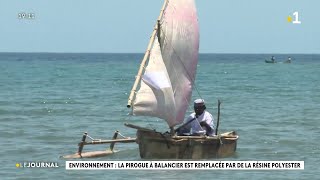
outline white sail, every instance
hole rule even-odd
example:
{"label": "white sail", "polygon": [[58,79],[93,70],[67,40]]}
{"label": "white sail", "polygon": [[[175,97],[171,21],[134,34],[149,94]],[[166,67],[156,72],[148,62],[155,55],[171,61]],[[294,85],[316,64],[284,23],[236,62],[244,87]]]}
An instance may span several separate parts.
{"label": "white sail", "polygon": [[140,87],[136,93],[132,106],[134,115],[139,115],[157,117],[165,120],[171,128],[172,127],[183,122],[185,113],[188,107],[193,87],[198,59],[199,41],[199,33],[197,15],[194,0],[170,0],[165,7],[162,18],[160,20],[160,30],[158,30],[150,50],[150,56],[140,83]]}

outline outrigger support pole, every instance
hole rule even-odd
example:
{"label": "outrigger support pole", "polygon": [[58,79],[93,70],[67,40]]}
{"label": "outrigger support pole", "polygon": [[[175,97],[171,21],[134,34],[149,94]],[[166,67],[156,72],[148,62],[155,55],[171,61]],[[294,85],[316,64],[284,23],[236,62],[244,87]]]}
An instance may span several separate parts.
{"label": "outrigger support pole", "polygon": [[[115,132],[112,139],[115,140],[117,138],[119,131],[118,130],[116,131]],[[110,145],[110,150],[113,151],[114,146],[116,142],[112,142]]]}
{"label": "outrigger support pole", "polygon": [[79,144],[78,155],[80,155],[80,157],[84,146],[84,144],[87,136],[87,132],[86,131],[83,135],[81,142]]}

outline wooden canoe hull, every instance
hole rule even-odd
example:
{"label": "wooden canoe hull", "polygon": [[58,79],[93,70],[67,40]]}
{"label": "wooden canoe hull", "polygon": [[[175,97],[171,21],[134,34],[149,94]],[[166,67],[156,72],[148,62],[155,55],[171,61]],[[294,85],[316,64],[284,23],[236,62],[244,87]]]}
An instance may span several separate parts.
{"label": "wooden canoe hull", "polygon": [[276,61],[269,60],[265,60],[266,63],[276,63]]}
{"label": "wooden canoe hull", "polygon": [[234,131],[226,133],[221,134],[218,136],[213,137],[199,136],[172,136],[168,133],[164,134],[158,132],[138,130],[137,133],[137,140],[136,140],[139,145],[140,157],[147,159],[201,159],[216,158],[227,157],[233,155],[236,151],[238,135]]}

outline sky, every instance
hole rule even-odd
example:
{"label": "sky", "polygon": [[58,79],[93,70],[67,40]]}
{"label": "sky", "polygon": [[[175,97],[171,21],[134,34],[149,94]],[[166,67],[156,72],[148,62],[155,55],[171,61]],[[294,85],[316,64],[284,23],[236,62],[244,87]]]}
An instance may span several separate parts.
{"label": "sky", "polygon": [[[0,52],[58,52],[65,53],[69,52],[78,53],[141,53],[145,52],[152,31],[164,0],[67,0],[0,0]],[[295,53],[320,54],[320,0],[196,0],[200,30],[200,53],[285,53],[290,54]],[[298,19],[302,24],[296,24],[288,21],[289,16],[295,21],[294,12],[298,12]],[[21,13],[31,14],[32,18],[18,18]]]}

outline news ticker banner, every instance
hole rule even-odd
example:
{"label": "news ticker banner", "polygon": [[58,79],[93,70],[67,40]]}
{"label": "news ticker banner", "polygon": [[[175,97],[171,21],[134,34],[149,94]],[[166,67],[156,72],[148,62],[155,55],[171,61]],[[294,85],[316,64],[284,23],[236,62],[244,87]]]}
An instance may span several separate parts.
{"label": "news ticker banner", "polygon": [[304,170],[304,161],[66,161],[66,170]]}

